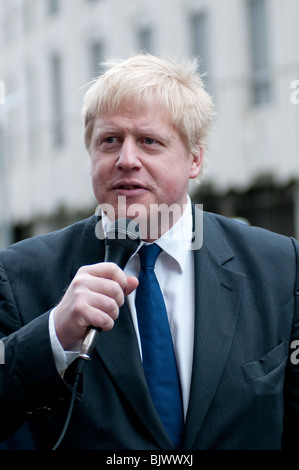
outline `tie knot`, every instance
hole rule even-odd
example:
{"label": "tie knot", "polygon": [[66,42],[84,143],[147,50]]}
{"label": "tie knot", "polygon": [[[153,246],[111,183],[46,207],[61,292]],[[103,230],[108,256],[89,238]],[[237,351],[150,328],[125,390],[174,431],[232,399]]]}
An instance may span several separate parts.
{"label": "tie knot", "polygon": [[154,243],[154,244],[142,246],[138,253],[139,253],[141,265],[141,268],[148,267],[154,267],[155,265],[156,260],[158,256],[162,250],[159,246]]}

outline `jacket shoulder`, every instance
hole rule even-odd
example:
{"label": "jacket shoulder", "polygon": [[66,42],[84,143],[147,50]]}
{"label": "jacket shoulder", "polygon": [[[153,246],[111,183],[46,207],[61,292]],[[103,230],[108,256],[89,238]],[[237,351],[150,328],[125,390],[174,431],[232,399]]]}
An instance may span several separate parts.
{"label": "jacket shoulder", "polygon": [[11,268],[15,261],[19,267],[28,263],[31,266],[38,261],[39,266],[44,263],[51,263],[51,259],[61,259],[62,263],[65,257],[69,256],[78,244],[83,233],[87,231],[94,232],[97,220],[95,216],[77,222],[71,225],[55,231],[42,235],[35,236],[21,241],[11,245],[5,249],[0,251],[0,263],[7,267]]}
{"label": "jacket shoulder", "polygon": [[269,256],[273,259],[281,259],[282,255],[294,257],[294,247],[298,250],[299,243],[293,237],[289,237],[260,227],[252,226],[249,224],[235,219],[231,219],[224,216],[205,211],[203,219],[204,234],[211,234],[215,238],[221,236],[227,245],[229,245],[234,252],[238,251],[241,253],[252,253],[255,257],[260,256]]}

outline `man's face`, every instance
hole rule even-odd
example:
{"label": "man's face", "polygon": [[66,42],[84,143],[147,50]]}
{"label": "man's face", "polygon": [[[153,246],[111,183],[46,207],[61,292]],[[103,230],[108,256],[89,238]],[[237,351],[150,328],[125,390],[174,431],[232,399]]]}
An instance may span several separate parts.
{"label": "man's face", "polygon": [[[142,238],[149,239],[148,232],[150,224],[157,223],[153,218],[157,212],[157,208],[163,204],[163,212],[173,204],[182,211],[187,201],[188,181],[199,174],[201,163],[201,156],[196,156],[188,153],[181,137],[168,120],[167,115],[152,103],[138,112],[128,109],[102,115],[96,119],[93,131],[90,148],[92,185],[98,203],[103,207],[109,216],[108,206],[112,206],[116,218],[127,217],[139,222],[143,221],[147,229],[147,236],[143,231]],[[165,226],[159,228],[159,236],[165,232],[179,218],[176,214]]]}

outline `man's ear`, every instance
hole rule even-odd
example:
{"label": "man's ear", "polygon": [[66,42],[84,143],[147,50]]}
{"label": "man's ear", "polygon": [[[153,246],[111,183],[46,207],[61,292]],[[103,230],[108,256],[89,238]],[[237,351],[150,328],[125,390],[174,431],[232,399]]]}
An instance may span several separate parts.
{"label": "man's ear", "polygon": [[199,152],[195,154],[193,153],[191,153],[192,162],[191,163],[190,169],[189,178],[192,179],[196,178],[200,173],[202,167],[203,161],[203,155],[204,151],[202,147],[200,147]]}

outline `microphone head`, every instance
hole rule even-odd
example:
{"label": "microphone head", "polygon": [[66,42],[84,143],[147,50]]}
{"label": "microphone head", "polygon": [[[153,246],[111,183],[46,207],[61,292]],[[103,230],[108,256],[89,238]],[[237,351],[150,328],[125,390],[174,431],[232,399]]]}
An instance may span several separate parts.
{"label": "microphone head", "polygon": [[127,218],[121,218],[114,221],[110,226],[107,232],[105,242],[106,248],[113,247],[117,247],[127,252],[129,257],[136,251],[141,241],[140,237],[139,226],[134,220]]}

